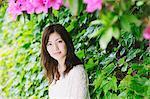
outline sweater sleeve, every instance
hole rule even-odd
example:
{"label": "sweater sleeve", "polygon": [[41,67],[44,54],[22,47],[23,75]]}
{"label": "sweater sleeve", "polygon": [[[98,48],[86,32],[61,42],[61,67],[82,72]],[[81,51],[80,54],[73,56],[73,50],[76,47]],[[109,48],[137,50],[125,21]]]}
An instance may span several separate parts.
{"label": "sweater sleeve", "polygon": [[70,99],[90,99],[89,94],[88,85],[88,81],[87,74],[82,65],[80,66],[74,68],[76,69],[73,69],[72,74],[72,83],[71,94],[70,94],[72,98]]}

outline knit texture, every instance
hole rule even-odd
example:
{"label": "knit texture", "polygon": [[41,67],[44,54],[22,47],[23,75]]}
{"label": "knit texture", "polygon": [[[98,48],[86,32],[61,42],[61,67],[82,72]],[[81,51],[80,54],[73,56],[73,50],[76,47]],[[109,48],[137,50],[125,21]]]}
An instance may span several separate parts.
{"label": "knit texture", "polygon": [[83,66],[84,65],[78,65],[74,67],[70,70],[70,72],[65,76],[61,76],[59,80],[58,81],[52,80],[54,81],[50,84],[49,89],[49,95],[50,99],[90,99],[89,93],[88,86],[89,83],[87,74]]}

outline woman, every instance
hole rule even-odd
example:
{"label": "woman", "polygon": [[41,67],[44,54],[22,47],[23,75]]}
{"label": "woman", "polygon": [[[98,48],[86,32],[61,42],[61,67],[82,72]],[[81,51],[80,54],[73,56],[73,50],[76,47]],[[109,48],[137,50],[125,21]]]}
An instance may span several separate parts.
{"label": "woman", "polygon": [[83,66],[81,61],[79,59],[75,54],[74,52],[74,48],[73,43],[69,34],[65,28],[62,25],[58,24],[47,26],[43,33],[42,38],[41,60],[45,68],[46,77],[47,77],[50,84],[49,87],[49,95],[50,99],[90,99],[88,88],[88,81],[86,72]]}

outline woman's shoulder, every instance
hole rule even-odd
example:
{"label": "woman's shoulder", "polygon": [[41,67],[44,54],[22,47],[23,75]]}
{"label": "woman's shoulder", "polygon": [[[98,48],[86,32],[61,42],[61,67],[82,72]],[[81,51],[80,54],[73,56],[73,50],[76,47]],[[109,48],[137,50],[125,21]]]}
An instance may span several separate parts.
{"label": "woman's shoulder", "polygon": [[85,71],[86,72],[84,68],[83,64],[81,64],[74,66],[70,71],[70,75],[80,76],[85,75]]}
{"label": "woman's shoulder", "polygon": [[84,67],[83,64],[79,64],[75,66],[70,70],[73,72],[78,72],[81,71],[79,72],[84,71]]}

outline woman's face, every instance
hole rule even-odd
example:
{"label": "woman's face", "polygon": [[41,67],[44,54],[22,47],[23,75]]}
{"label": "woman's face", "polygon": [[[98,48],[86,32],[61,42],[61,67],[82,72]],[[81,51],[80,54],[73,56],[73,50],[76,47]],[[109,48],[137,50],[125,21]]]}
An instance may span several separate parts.
{"label": "woman's face", "polygon": [[47,51],[49,52],[50,56],[57,60],[57,61],[60,60],[66,56],[67,52],[67,47],[64,41],[61,37],[57,32],[53,32],[55,33],[50,34],[49,39],[47,45]]}

